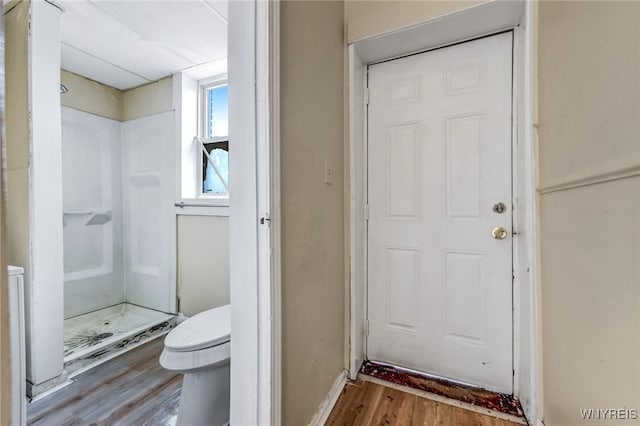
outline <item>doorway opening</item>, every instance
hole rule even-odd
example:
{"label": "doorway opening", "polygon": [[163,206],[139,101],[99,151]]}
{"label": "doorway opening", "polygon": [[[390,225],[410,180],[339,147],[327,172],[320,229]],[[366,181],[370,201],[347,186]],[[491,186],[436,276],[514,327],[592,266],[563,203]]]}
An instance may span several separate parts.
{"label": "doorway opening", "polygon": [[512,32],[368,66],[368,106],[367,277],[367,359],[380,361],[510,394],[513,390],[512,329],[512,199],[511,152]]}
{"label": "doorway opening", "polygon": [[[222,216],[232,216],[227,226],[237,243],[227,249],[232,260],[226,269],[230,280],[236,280],[232,326],[235,366],[231,381],[244,384],[232,399],[232,423],[264,423],[271,415],[271,366],[279,363],[271,360],[271,318],[278,315],[271,310],[271,262],[278,264],[277,255],[271,256],[271,233],[278,223],[277,211],[271,211],[272,176],[279,176],[269,161],[280,151],[269,144],[271,105],[257,100],[271,97],[271,74],[259,72],[277,65],[271,54],[275,7],[263,2],[118,2],[69,2],[68,18],[75,9],[81,16],[72,32],[82,37],[60,45],[61,13],[60,2],[10,2],[5,5],[5,23],[19,34],[20,46],[20,61],[12,61],[11,77],[20,76],[20,84],[8,84],[22,100],[31,120],[14,118],[13,123],[32,127],[19,130],[30,138],[29,143],[20,141],[19,151],[10,146],[13,153],[31,148],[10,171],[9,194],[22,197],[9,202],[9,222],[18,217],[20,226],[9,227],[13,232],[24,232],[13,240],[21,242],[20,252],[9,260],[24,266],[29,325],[27,323],[27,379],[44,387],[35,390],[43,392],[65,381],[63,353],[64,306],[72,306],[80,312],[100,307],[81,308],[64,300],[66,277],[63,262],[63,211],[76,228],[93,232],[95,253],[70,272],[79,272],[109,264],[109,252],[114,260],[123,257],[122,266],[140,273],[127,299],[173,315],[177,309],[175,257],[176,218],[185,208],[206,210],[214,215],[226,206],[203,206],[201,202],[184,203],[174,161],[187,151],[193,156],[191,187],[202,186],[203,152],[195,146],[193,150],[170,149],[160,141],[182,139],[180,122],[188,113],[174,106],[177,86],[185,87],[185,79],[176,78],[175,71],[196,72],[192,65],[212,58],[190,55],[186,59],[175,52],[175,45],[170,46],[153,65],[170,69],[149,70],[153,58],[144,52],[163,50],[145,35],[139,36],[125,28],[118,34],[118,47],[113,49],[112,38],[96,42],[100,28],[84,16],[100,14],[111,28],[123,28],[132,19],[141,20],[143,31],[156,32],[171,44],[187,31],[179,28],[187,11],[205,8],[188,22],[190,30],[211,29],[212,20],[196,25],[214,13],[225,23],[217,40],[229,45],[229,72],[234,78],[229,84],[229,122],[231,139],[242,140],[229,171],[234,188],[233,203]],[[124,150],[136,144],[135,161],[128,173],[110,172],[98,182],[108,189],[113,186],[110,177],[117,176],[132,186],[136,194],[128,198],[130,207],[150,197],[161,198],[161,212],[137,208],[128,209],[136,223],[124,232],[107,232],[120,218],[115,205],[91,207],[90,215],[85,206],[63,208],[61,162],[60,121],[60,51],[68,51],[67,59],[77,66],[70,78],[85,74],[81,67],[90,68],[97,73],[82,81],[116,103],[125,95],[135,111],[130,120],[112,117],[115,121],[137,121],[140,126],[130,126]],[[64,101],[97,104],[74,84],[65,82]],[[134,238],[138,244],[126,245],[133,256],[120,255],[114,246],[120,236]],[[100,147],[82,157],[82,165],[92,164],[95,170],[105,164],[95,154],[103,154]],[[102,78],[122,79],[126,76],[134,82],[117,90],[118,82],[96,83]],[[115,57],[138,62],[135,72],[129,74]],[[111,331],[100,331],[91,336],[90,342],[109,340]],[[94,114],[108,121],[113,110],[100,105],[100,112]],[[148,117],[162,115],[162,128],[145,122]],[[97,295],[123,295],[116,285]],[[96,302],[95,293],[82,292],[82,302]],[[197,34],[187,42],[188,47],[203,46]],[[109,59],[89,50],[98,45],[104,47]],[[145,44],[143,54],[131,54],[132,45]],[[200,76],[189,75],[194,80],[220,74],[219,69]],[[31,218],[38,225],[28,228],[21,219]],[[166,26],[158,19],[148,20],[149,16],[170,18]],[[159,270],[163,280],[145,279]],[[140,86],[139,98],[128,90]],[[28,237],[36,238],[39,244],[28,244]],[[158,96],[145,89],[160,88]],[[189,144],[197,131],[189,130]],[[114,136],[124,136],[116,127]],[[189,108],[197,110],[197,100]],[[160,174],[158,168],[171,172]]]}
{"label": "doorway opening", "polygon": [[[530,8],[523,1],[506,4],[484,4],[399,30],[354,42],[349,48],[351,213],[351,301],[350,378],[355,379],[364,360],[371,359],[493,389],[520,397],[527,418],[537,418],[537,363],[535,261],[535,199],[532,132]],[[502,131],[504,141],[498,167],[489,167],[471,158],[490,158],[478,142],[488,135],[485,108],[441,114],[439,125],[426,131],[419,118],[400,113],[403,103],[419,102],[420,94],[429,91],[417,65],[410,63],[395,82],[381,77],[386,105],[391,120],[376,117],[375,69],[403,67],[402,62],[419,62],[418,56],[444,56],[449,51],[500,37],[509,39],[504,47],[506,78],[496,77],[496,84],[506,87]],[[467,356],[455,350],[444,356],[447,347],[461,346],[479,354],[486,347],[484,327],[479,323],[487,309],[486,301],[474,303],[487,288],[487,272],[503,276],[502,313],[500,363],[488,359],[468,361],[467,365],[477,362],[480,372],[486,365],[501,366],[500,383],[473,377],[475,373],[456,370],[450,358],[461,360]],[[441,97],[433,108],[455,108],[454,97],[476,91],[487,81],[475,49],[461,54],[463,60],[433,80],[440,86],[429,93]],[[499,190],[475,189],[475,195],[468,190],[498,168],[505,177],[493,177],[506,185]],[[447,242],[446,238],[457,238],[462,242],[485,239],[496,249],[459,245]],[[424,330],[439,342],[418,350],[411,348]],[[419,238],[426,238],[431,246],[440,239],[439,253],[425,254]],[[434,293],[416,293],[421,275],[430,274],[428,285]],[[417,178],[427,166],[442,176],[431,181]],[[441,215],[421,229],[412,228],[422,216]],[[439,333],[432,321],[421,319],[422,310],[441,318]],[[442,359],[423,366],[410,362],[412,356],[424,359]],[[484,256],[497,250],[503,260],[494,264]],[[441,144],[437,150],[415,143],[425,136],[431,145]],[[383,334],[376,339],[376,329],[401,338],[396,343]],[[393,151],[388,148],[391,135],[399,142]],[[387,204],[371,205],[371,196]],[[413,241],[393,241],[402,234]],[[484,220],[493,221],[487,229],[481,230]],[[456,226],[448,230],[445,217]],[[379,300],[384,309],[371,308]],[[393,359],[392,346],[401,357]],[[483,22],[470,29],[469,22]],[[390,284],[393,276],[399,291]],[[416,194],[431,198],[420,201]],[[372,235],[377,228],[383,235]]]}

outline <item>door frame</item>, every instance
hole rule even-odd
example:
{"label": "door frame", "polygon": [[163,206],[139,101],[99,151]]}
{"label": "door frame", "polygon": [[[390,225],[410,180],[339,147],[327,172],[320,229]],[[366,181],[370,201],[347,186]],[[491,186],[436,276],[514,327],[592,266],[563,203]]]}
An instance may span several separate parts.
{"label": "door frame", "polygon": [[233,187],[230,197],[229,218],[230,244],[231,356],[231,393],[230,424],[249,424],[264,425],[281,423],[281,356],[280,199],[279,92],[279,0],[264,1],[252,0],[248,1],[233,1],[229,3],[228,28],[229,122],[230,137],[243,142],[234,147],[234,162],[229,174]]}
{"label": "door frame", "polygon": [[367,65],[510,30],[514,33],[513,49],[512,168],[513,229],[514,233],[513,244],[513,338],[514,394],[520,398],[526,415],[532,424],[538,424],[541,414],[540,348],[537,267],[537,232],[536,168],[534,114],[534,41],[535,5],[528,1],[519,0],[511,2],[488,2],[401,29],[355,41],[348,46],[349,116],[350,229],[349,233],[350,263],[349,378],[355,379],[366,354],[367,282],[367,227],[366,223],[367,165]]}

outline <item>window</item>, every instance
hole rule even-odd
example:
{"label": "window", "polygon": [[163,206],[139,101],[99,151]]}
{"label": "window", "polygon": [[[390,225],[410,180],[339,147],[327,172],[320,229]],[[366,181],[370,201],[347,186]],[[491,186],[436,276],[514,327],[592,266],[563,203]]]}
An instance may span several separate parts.
{"label": "window", "polygon": [[228,83],[219,81],[214,83],[202,84],[200,94],[201,98],[200,107],[200,129],[199,140],[202,150],[200,170],[201,182],[201,195],[228,197],[229,163],[228,156],[229,152],[228,131]]}

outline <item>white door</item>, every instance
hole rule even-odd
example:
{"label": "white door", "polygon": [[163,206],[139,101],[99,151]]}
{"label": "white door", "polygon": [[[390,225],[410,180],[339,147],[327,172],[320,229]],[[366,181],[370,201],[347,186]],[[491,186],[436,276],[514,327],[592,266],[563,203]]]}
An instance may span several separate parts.
{"label": "white door", "polygon": [[[367,341],[367,358],[509,393],[512,393],[512,288],[511,143],[512,33],[494,36],[374,65],[369,67],[368,152],[368,307],[369,335]],[[502,226],[508,233],[504,239],[494,238],[491,230]]]}

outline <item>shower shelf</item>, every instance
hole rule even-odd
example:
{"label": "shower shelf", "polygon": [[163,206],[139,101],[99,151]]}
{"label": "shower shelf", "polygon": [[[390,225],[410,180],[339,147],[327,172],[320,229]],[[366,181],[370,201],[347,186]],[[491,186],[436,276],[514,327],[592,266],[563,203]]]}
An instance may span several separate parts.
{"label": "shower shelf", "polygon": [[63,213],[63,223],[65,227],[67,225],[66,220],[66,216],[91,216],[84,224],[87,226],[102,225],[106,224],[112,220],[112,211],[110,210],[95,211],[89,210],[64,210]]}

